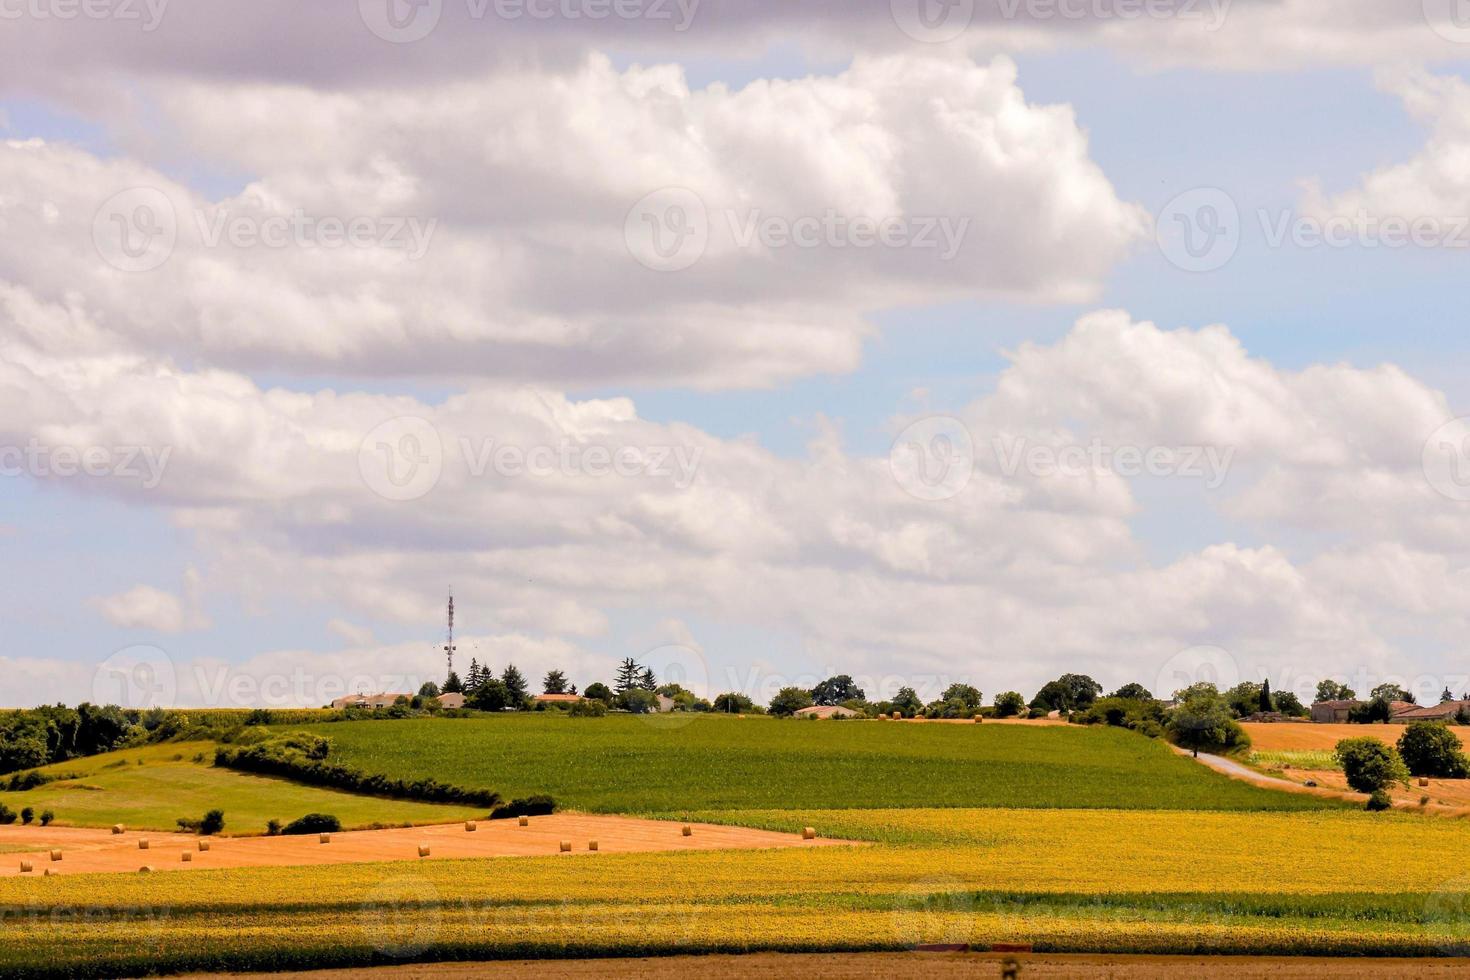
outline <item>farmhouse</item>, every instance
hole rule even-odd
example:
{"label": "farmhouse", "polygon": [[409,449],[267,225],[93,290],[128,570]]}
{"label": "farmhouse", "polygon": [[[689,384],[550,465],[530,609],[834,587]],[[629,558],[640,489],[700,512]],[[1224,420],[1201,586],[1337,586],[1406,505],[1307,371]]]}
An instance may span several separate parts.
{"label": "farmhouse", "polygon": [[[1315,723],[1347,723],[1352,710],[1367,703],[1359,700],[1332,700],[1315,702],[1311,707],[1311,720]],[[1397,721],[1400,714],[1418,709],[1418,706],[1409,702],[1393,701],[1388,703],[1392,720]]]}
{"label": "farmhouse", "polygon": [[456,709],[463,708],[465,703],[465,696],[461,693],[442,693],[436,697],[443,708]]}
{"label": "farmhouse", "polygon": [[533,700],[537,703],[542,704],[568,704],[580,701],[585,699],[581,695],[571,694],[539,694],[533,696]]}
{"label": "farmhouse", "polygon": [[815,706],[796,710],[795,717],[813,717],[821,719],[834,718],[844,718],[857,717],[859,712],[840,706]]}
{"label": "farmhouse", "polygon": [[1395,714],[1392,721],[1406,724],[1419,721],[1441,721],[1452,722],[1463,711],[1470,711],[1470,701],[1462,700],[1444,701],[1437,706],[1416,707]]}
{"label": "farmhouse", "polygon": [[331,701],[331,707],[335,709],[358,708],[373,709],[383,707],[389,707],[396,703],[399,698],[410,698],[408,694],[382,693],[376,694],[360,694],[350,695]]}

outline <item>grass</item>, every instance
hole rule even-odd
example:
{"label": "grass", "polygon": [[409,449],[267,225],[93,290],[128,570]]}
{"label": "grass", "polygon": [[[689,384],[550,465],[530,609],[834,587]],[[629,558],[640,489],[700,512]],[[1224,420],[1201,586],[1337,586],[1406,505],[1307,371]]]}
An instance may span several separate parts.
{"label": "grass", "polygon": [[41,770],[77,776],[18,793],[0,792],[0,801],[17,811],[29,805],[37,812],[53,809],[57,825],[104,826],[120,823],[136,829],[175,830],[177,817],[200,818],[208,809],[219,808],[225,812],[226,834],[264,833],[267,821],[274,818],[285,822],[310,812],[334,813],[346,827],[441,823],[485,815],[482,809],[383,799],[297,784],[289,781],[214,768],[212,743],[184,743],[150,746],[64,762]]}
{"label": "grass", "polygon": [[[0,973],[8,977],[104,976],[189,969],[266,969],[347,966],[408,960],[772,950],[892,950],[927,942],[1032,942],[1042,951],[1436,956],[1465,953],[1470,934],[1462,914],[1468,883],[1450,867],[1465,832],[1458,822],[1359,812],[1273,813],[937,809],[722,813],[727,820],[784,827],[802,824],[880,842],[870,847],[523,858],[110,876],[100,888],[96,876],[0,879],[0,910],[8,935],[0,947]],[[65,940],[57,941],[57,909],[65,910]]]}
{"label": "grass", "polygon": [[1164,744],[1118,729],[1065,726],[933,725],[858,721],[818,722],[713,716],[569,718],[556,711],[502,717],[335,723],[307,728],[332,739],[332,760],[369,772],[404,778],[431,776],[453,785],[496,790],[507,798],[547,792],[567,807],[596,812],[675,813],[688,809],[919,807],[1000,807],[1207,810],[1304,810],[1332,808],[1333,801],[1259,788],[1222,776],[1170,751]]}
{"label": "grass", "polygon": [[1332,751],[1306,750],[1277,750],[1275,751],[1251,751],[1249,758],[1249,764],[1265,769],[1280,769],[1288,767],[1295,769],[1310,770],[1341,770],[1341,766]]}

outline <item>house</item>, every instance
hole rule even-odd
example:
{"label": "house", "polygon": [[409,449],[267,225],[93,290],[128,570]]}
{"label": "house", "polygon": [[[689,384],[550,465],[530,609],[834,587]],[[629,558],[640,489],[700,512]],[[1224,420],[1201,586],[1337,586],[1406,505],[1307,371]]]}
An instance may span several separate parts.
{"label": "house", "polygon": [[533,700],[538,703],[549,704],[569,704],[584,700],[581,695],[571,694],[541,694],[533,696]]}
{"label": "house", "polygon": [[810,717],[821,719],[858,717],[860,713],[841,706],[814,706],[797,710],[794,715],[799,718]]}
{"label": "house", "polygon": [[1414,706],[1404,711],[1395,713],[1392,719],[1394,723],[1406,724],[1419,721],[1438,721],[1453,722],[1461,711],[1470,711],[1470,701],[1462,700],[1443,701],[1440,705],[1420,707]]}
{"label": "house", "polygon": [[677,705],[673,698],[660,694],[655,696],[657,697],[657,710],[661,713],[665,713],[675,711]]}
{"label": "house", "polygon": [[442,708],[455,709],[463,708],[465,704],[465,696],[461,693],[455,693],[451,692],[438,695],[437,698]]}
{"label": "house", "polygon": [[[1311,707],[1311,720],[1315,723],[1348,723],[1351,710],[1367,703],[1359,700],[1333,700],[1315,702]],[[1408,702],[1394,701],[1389,702],[1390,715],[1393,721],[1397,722],[1400,714],[1417,710],[1418,706]]]}
{"label": "house", "polygon": [[392,706],[400,698],[409,699],[412,695],[393,693],[381,693],[377,694],[360,694],[350,695],[331,701],[331,707],[335,709],[357,708],[362,709],[373,709]]}

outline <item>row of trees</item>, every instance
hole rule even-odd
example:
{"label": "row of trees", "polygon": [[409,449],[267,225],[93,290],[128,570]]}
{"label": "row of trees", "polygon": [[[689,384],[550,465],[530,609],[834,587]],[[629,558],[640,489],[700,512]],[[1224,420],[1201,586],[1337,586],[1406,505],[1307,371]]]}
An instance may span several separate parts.
{"label": "row of trees", "polygon": [[1408,787],[1410,777],[1464,778],[1470,775],[1470,762],[1462,750],[1457,736],[1441,722],[1415,722],[1407,726],[1393,748],[1373,737],[1358,737],[1339,741],[1334,753],[1351,788],[1370,794],[1369,809],[1387,809],[1391,804],[1387,789],[1396,783]]}

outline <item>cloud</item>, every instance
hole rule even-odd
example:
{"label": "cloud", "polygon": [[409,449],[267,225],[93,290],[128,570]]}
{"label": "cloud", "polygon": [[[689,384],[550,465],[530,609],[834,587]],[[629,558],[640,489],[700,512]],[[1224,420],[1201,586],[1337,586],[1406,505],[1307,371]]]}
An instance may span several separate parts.
{"label": "cloud", "polygon": [[371,644],[374,638],[374,632],[369,628],[360,626],[338,618],[333,618],[327,622],[327,629],[331,632],[352,644],[359,647]]}
{"label": "cloud", "polygon": [[147,585],[139,585],[122,593],[94,599],[92,604],[108,622],[120,628],[146,630],[159,633],[172,634],[208,628],[210,620],[176,595]]}

